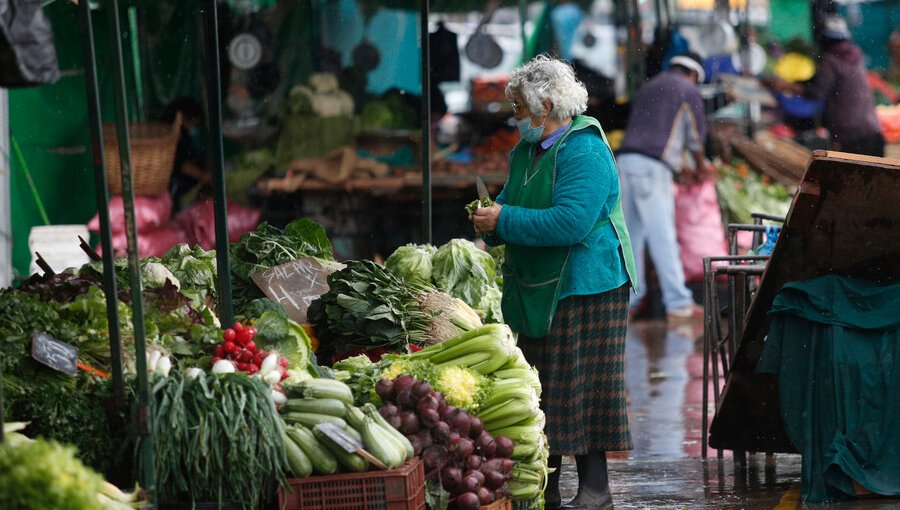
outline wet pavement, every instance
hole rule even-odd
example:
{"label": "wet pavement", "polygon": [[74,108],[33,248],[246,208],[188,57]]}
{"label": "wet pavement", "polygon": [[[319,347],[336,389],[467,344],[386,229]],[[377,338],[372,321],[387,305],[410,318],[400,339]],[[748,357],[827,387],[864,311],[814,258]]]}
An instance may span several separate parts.
{"label": "wet pavement", "polygon": [[[716,450],[710,450],[708,460],[701,459],[702,375],[702,321],[669,327],[662,321],[636,321],[629,325],[626,347],[626,384],[628,389],[630,425],[635,449],[629,452],[612,452],[608,454],[611,486],[616,510],[664,509],[671,510],[739,509],[810,510],[900,510],[900,500],[875,499],[824,505],[803,505],[800,501],[800,456],[784,454],[769,456],[763,454],[749,455],[745,467],[736,466],[727,450],[719,460]],[[561,486],[564,503],[577,492],[577,476],[573,459],[564,459]]]}

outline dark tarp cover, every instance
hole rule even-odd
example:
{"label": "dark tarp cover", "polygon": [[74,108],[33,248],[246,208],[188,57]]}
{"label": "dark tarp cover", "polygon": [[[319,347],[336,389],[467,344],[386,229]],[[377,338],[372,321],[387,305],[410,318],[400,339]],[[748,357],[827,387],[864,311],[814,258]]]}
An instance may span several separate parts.
{"label": "dark tarp cover", "polygon": [[771,309],[772,323],[756,372],[778,374],[782,418],[788,435],[802,456],[802,492],[805,502],[814,503],[852,498],[855,494],[852,479],[875,494],[900,495],[900,408],[900,283],[887,285],[830,275],[804,281],[789,283],[778,294]]}

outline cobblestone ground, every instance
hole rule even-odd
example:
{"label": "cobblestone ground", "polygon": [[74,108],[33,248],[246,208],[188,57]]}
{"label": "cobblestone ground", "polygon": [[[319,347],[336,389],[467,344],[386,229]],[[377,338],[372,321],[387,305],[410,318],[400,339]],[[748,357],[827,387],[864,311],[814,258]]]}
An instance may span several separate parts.
{"label": "cobblestone ground", "polygon": [[[723,452],[723,459],[718,459],[713,449],[707,461],[701,460],[702,372],[702,322],[671,328],[661,321],[640,321],[630,325],[626,351],[626,364],[630,422],[635,448],[632,452],[609,453],[610,482],[616,510],[635,510],[654,509],[679,510],[721,509],[812,510],[900,510],[900,500],[861,500],[856,502],[825,505],[802,505],[799,500],[800,456],[780,454],[768,458],[762,454],[748,456],[747,467],[737,468],[729,452]],[[564,459],[561,487],[564,503],[577,492],[577,476],[573,459]]]}

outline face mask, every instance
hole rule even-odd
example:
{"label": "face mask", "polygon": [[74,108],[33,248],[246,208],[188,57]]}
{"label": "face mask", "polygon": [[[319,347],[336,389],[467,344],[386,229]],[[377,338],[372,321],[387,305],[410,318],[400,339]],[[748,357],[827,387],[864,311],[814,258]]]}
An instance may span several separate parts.
{"label": "face mask", "polygon": [[544,129],[544,124],[536,127],[531,126],[532,117],[528,117],[517,122],[517,127],[523,140],[529,143],[536,143],[539,141]]}

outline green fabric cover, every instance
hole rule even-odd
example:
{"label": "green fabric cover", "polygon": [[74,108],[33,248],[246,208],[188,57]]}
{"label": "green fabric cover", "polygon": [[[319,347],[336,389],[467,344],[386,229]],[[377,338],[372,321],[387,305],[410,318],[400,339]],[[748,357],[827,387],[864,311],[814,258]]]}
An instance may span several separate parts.
{"label": "green fabric cover", "polygon": [[802,494],[805,502],[814,503],[853,498],[856,494],[851,479],[872,492],[884,495],[900,495],[900,342],[900,283],[887,285],[830,275],[786,285],[777,296],[770,312],[772,324],[756,371],[778,374],[782,418],[786,431],[802,457]]}

